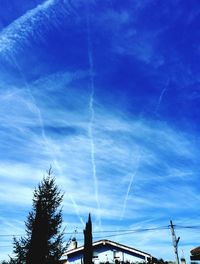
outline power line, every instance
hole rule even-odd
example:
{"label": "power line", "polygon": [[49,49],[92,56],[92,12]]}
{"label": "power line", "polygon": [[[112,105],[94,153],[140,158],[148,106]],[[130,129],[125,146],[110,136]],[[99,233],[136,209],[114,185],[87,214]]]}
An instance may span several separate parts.
{"label": "power line", "polygon": [[[169,229],[169,226],[161,226],[159,227],[145,228],[135,229],[131,229],[113,230],[109,230],[93,231],[93,234],[113,233],[122,233],[122,235],[125,234],[134,233],[143,232],[154,231],[161,230],[165,230]],[[200,231],[200,227],[199,225],[193,226],[189,226],[175,225],[173,226],[177,229],[199,229]],[[26,234],[0,234],[0,237],[16,237],[23,236]],[[65,235],[71,235],[71,232],[64,232]],[[83,232],[76,232],[77,236],[79,234],[83,234]],[[116,236],[116,235],[117,234],[113,235]]]}
{"label": "power line", "polygon": [[[155,231],[162,230],[169,230],[170,228],[170,226],[163,226],[159,227],[150,228],[136,229],[132,229],[114,230],[110,230],[94,231],[93,234],[101,234],[103,235],[101,236],[93,236],[93,238],[97,240],[98,239],[114,237],[126,235],[130,235],[135,233]],[[173,226],[177,229],[192,229],[196,230],[199,229],[200,231],[200,226],[187,226],[175,225]],[[10,234],[0,234],[0,237],[11,237],[24,236],[19,234],[18,235]],[[5,245],[0,245],[0,248],[8,247],[7,248],[12,247],[12,245],[7,245],[3,244]],[[66,232],[63,234],[67,235],[71,235],[71,232]],[[105,233],[112,233],[109,235],[104,236],[103,234]],[[76,232],[77,236],[79,234],[83,234],[83,232]],[[85,240],[80,238],[78,240],[80,241]],[[7,241],[6,241],[7,243],[9,242]]]}
{"label": "power line", "polygon": [[192,226],[185,226],[177,225],[173,225],[177,228],[175,229],[183,229],[181,228],[188,229],[200,229],[200,225]]}
{"label": "power line", "polygon": [[[168,226],[165,226],[161,227],[152,228],[136,229],[131,229],[115,230],[105,230],[97,231],[93,231],[93,234],[104,233],[113,233],[134,232],[141,232],[157,230],[168,229]],[[0,237],[14,237],[23,236],[26,234],[0,234]],[[71,235],[71,232],[64,232],[65,235]],[[76,234],[83,234],[83,232],[76,232]]]}

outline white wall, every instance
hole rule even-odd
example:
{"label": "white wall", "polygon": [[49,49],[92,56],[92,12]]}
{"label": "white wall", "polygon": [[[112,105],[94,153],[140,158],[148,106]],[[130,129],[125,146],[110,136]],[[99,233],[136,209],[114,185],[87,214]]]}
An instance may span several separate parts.
{"label": "white wall", "polygon": [[[130,255],[119,251],[115,251],[115,254],[113,250],[106,250],[108,251],[100,252],[94,251],[93,254],[93,256],[98,257],[93,259],[93,260],[95,264],[99,264],[101,262],[105,262],[107,261],[115,263],[114,262],[114,255],[120,261],[124,260],[122,261],[139,262],[143,262],[143,260],[141,259]],[[72,260],[68,263],[72,264],[81,264],[81,260],[80,258],[76,260]]]}

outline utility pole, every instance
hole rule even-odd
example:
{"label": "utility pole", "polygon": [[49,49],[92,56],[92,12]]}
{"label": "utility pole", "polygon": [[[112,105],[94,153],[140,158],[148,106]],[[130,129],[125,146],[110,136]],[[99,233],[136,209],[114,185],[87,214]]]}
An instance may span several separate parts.
{"label": "utility pole", "polygon": [[180,264],[178,254],[178,245],[180,238],[181,237],[176,238],[175,232],[174,230],[174,226],[172,222],[172,220],[170,220],[170,228],[172,236],[172,241],[173,245],[176,258],[176,263],[179,264]]}

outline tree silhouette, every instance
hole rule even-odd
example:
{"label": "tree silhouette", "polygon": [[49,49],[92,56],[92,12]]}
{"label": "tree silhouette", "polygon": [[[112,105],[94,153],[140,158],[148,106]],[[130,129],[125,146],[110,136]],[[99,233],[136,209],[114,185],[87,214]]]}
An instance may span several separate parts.
{"label": "tree silhouette", "polygon": [[60,207],[63,197],[55,183],[55,179],[52,175],[51,167],[47,172],[48,176],[44,177],[41,183],[39,184],[37,189],[35,189],[33,197],[33,210],[29,213],[26,223],[26,237],[21,237],[18,241],[15,237],[14,242],[14,251],[15,257],[11,259],[10,263],[21,264],[57,264],[65,249],[63,245],[63,231],[61,231],[62,217],[62,212]]}
{"label": "tree silhouette", "polygon": [[87,221],[86,226],[84,230],[84,244],[83,259],[83,263],[86,264],[92,264],[93,253],[92,242],[92,225],[91,216],[89,213],[88,222]]}

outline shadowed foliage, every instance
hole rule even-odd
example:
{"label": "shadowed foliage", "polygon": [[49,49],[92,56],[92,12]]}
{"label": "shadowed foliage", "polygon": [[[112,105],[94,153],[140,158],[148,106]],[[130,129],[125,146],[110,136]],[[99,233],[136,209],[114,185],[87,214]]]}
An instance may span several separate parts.
{"label": "shadowed foliage", "polygon": [[93,251],[92,246],[92,225],[91,216],[89,213],[88,222],[87,221],[86,226],[84,230],[84,246],[83,259],[83,263],[86,264],[92,264]]}
{"label": "shadowed foliage", "polygon": [[33,209],[29,214],[26,223],[26,236],[22,237],[18,240],[14,237],[14,251],[15,257],[10,259],[10,263],[17,264],[57,264],[65,249],[63,245],[63,231],[61,231],[62,217],[62,212],[60,207],[63,197],[55,183],[55,179],[52,175],[51,167],[47,172],[48,176],[44,177],[41,183],[39,184],[37,189],[35,189],[33,197]]}

